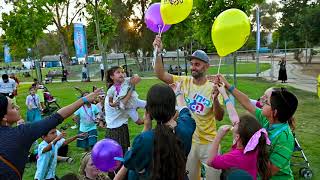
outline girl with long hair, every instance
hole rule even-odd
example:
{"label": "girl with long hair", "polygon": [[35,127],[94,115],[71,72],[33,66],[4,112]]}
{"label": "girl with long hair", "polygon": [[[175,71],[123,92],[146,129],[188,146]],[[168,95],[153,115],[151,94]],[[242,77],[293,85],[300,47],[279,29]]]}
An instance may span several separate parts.
{"label": "girl with long hair", "polygon": [[[158,180],[162,179],[171,180],[182,180],[187,178],[186,167],[186,160],[191,147],[192,136],[196,126],[195,122],[186,106],[183,93],[180,90],[181,83],[177,83],[173,88],[175,92],[167,85],[163,84],[157,84],[152,86],[149,90],[147,96],[147,102],[144,127],[144,132],[136,137],[130,150],[125,155],[123,161],[124,165],[118,173],[115,179],[123,179],[129,170],[128,175],[128,179],[147,179]],[[176,102],[180,110],[178,118],[175,119],[176,108],[175,110]],[[157,123],[155,129],[151,129],[152,125],[150,120],[154,119]]]}

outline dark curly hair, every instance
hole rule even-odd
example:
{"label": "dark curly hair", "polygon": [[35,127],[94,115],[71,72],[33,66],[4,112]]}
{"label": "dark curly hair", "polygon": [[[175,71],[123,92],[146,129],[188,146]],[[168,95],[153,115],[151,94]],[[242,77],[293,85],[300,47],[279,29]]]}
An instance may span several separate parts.
{"label": "dark curly hair", "polygon": [[157,124],[154,130],[155,137],[154,138],[153,157],[151,167],[151,175],[150,179],[155,180],[165,179],[168,180],[183,180],[186,175],[186,158],[185,154],[183,150],[183,145],[181,140],[174,133],[172,128],[164,124],[167,122],[175,115],[175,111],[176,99],[175,94],[169,86],[165,84],[156,84],[151,87],[148,92],[147,97],[147,102],[146,109],[152,118],[156,120]]}
{"label": "dark curly hair", "polygon": [[113,76],[115,71],[118,69],[122,69],[122,67],[118,66],[115,66],[111,67],[111,68],[107,70],[106,74],[106,78],[107,88],[109,89],[114,83],[111,77],[112,76]]}

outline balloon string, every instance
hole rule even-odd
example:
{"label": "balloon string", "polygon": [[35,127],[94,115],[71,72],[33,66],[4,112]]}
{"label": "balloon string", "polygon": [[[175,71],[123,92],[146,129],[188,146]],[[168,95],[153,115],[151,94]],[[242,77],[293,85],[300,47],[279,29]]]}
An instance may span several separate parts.
{"label": "balloon string", "polygon": [[218,69],[218,73],[216,74],[220,74],[220,69],[222,57],[220,57],[220,59]]}
{"label": "balloon string", "polygon": [[[158,46],[156,46],[153,52],[152,67],[154,68],[155,67],[155,63],[158,49]],[[161,38],[161,35],[164,29],[165,25],[163,25],[161,29],[161,26],[158,26],[158,34]]]}

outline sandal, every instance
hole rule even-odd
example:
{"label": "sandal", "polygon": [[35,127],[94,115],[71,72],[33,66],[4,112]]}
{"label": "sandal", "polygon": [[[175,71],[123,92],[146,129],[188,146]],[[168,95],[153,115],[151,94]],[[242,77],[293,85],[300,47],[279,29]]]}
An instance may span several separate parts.
{"label": "sandal", "polygon": [[72,164],[74,161],[72,158],[68,157],[66,161],[67,163]]}

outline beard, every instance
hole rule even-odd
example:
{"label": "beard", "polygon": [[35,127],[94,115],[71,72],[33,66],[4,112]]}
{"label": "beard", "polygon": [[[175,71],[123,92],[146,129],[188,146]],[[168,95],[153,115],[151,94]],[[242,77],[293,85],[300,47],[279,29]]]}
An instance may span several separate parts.
{"label": "beard", "polygon": [[205,73],[203,72],[198,72],[194,71],[192,72],[191,73],[192,77],[196,79],[198,79],[205,76]]}

